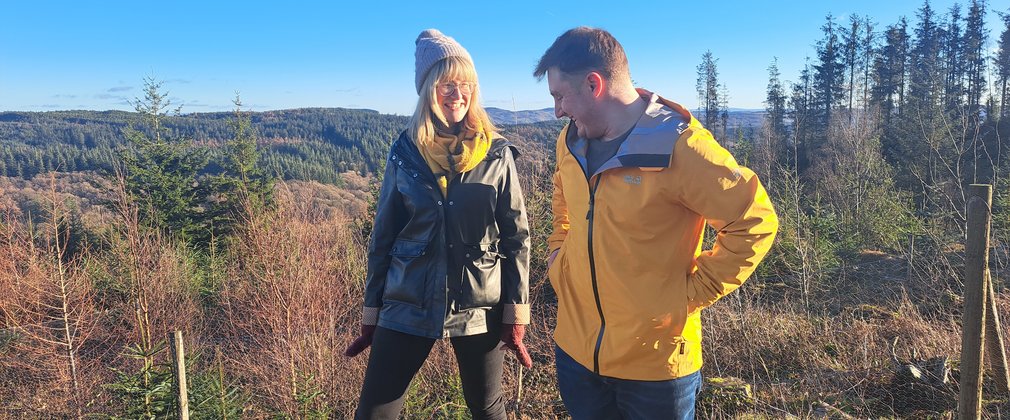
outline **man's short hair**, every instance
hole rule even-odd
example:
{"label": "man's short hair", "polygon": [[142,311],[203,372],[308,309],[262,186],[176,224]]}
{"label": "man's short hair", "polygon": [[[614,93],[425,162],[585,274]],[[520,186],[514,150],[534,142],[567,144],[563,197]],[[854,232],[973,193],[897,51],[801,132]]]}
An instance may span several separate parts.
{"label": "man's short hair", "polygon": [[538,80],[542,80],[549,68],[556,67],[565,74],[572,75],[594,71],[599,73],[607,80],[611,80],[615,77],[630,77],[627,58],[623,47],[610,33],[602,29],[583,26],[568,30],[556,39],[540,59],[533,73]]}

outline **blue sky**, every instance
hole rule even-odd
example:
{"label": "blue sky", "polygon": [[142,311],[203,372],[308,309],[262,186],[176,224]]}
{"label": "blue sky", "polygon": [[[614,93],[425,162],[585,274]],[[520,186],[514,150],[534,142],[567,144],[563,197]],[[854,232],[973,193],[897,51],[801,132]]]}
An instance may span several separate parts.
{"label": "blue sky", "polygon": [[[769,63],[777,56],[783,80],[795,80],[807,56],[812,57],[826,15],[831,12],[843,25],[852,13],[871,16],[880,30],[905,15],[913,25],[922,1],[894,0],[842,0],[602,2],[475,2],[449,3],[377,1],[282,2],[148,1],[44,1],[15,0],[5,3],[0,18],[0,111],[40,111],[73,109],[130,110],[129,101],[140,95],[145,76],[159,79],[183,113],[230,110],[237,90],[248,108],[256,111],[305,107],[365,108],[403,115],[411,113],[417,98],[414,88],[414,40],[421,30],[434,27],[457,39],[472,54],[480,76],[485,105],[509,109],[537,109],[553,106],[545,82],[538,82],[530,75],[537,59],[558,35],[576,25],[600,26],[612,32],[626,49],[635,83],[692,108],[696,107],[696,68],[705,50],[711,50],[718,62],[721,81],[729,88],[731,108],[762,108]],[[1008,12],[1007,4],[989,1],[987,17],[991,45],[1002,29],[997,11]],[[945,14],[956,0],[933,0],[931,6]],[[964,14],[969,0],[961,0]]]}

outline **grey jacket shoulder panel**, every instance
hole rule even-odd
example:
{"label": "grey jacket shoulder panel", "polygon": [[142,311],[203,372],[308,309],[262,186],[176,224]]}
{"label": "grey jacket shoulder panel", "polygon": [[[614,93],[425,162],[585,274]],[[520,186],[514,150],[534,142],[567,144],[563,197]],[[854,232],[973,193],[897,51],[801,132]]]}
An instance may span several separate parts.
{"label": "grey jacket shoulder panel", "polygon": [[[680,136],[686,129],[690,122],[681,115],[658,101],[659,96],[653,95],[645,111],[615,155],[597,169],[597,173],[613,168],[630,167],[661,169],[667,168],[671,164],[673,151]],[[571,154],[584,169],[587,165],[586,160],[587,140],[579,137],[573,125],[567,131],[565,141]]]}

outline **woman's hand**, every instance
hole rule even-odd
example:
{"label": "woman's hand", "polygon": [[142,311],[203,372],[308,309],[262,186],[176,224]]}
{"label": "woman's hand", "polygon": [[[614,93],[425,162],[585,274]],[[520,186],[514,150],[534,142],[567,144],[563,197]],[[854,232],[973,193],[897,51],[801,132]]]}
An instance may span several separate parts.
{"label": "woman's hand", "polygon": [[519,324],[503,324],[501,340],[504,343],[501,348],[508,348],[512,350],[521,364],[529,370],[532,366],[532,361],[525,346],[522,341],[525,333],[525,325]]}
{"label": "woman's hand", "polygon": [[376,325],[361,325],[361,335],[352,342],[345,350],[344,355],[350,357],[355,357],[371,345],[376,328]]}

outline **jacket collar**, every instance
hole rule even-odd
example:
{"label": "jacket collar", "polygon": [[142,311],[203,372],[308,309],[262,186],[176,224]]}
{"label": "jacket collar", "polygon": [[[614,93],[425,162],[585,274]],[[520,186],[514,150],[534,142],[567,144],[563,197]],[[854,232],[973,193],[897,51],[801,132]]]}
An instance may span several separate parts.
{"label": "jacket collar", "polygon": [[[614,157],[603,164],[596,173],[612,168],[623,167],[636,167],[657,170],[669,167],[674,147],[680,136],[690,128],[700,125],[687,109],[676,103],[665,99],[653,93],[639,89],[642,98],[648,101],[648,106],[625,141],[620,147]],[[571,153],[582,166],[586,168],[586,158],[587,140],[580,139],[570,123],[563,131],[565,139]]]}
{"label": "jacket collar", "polygon": [[[407,170],[419,176],[424,176],[427,181],[434,182],[434,176],[421,155],[414,141],[411,139],[406,130],[404,130],[392,145],[390,151],[390,158],[394,164],[405,166]],[[484,160],[486,161],[503,158],[505,148],[511,148],[514,158],[519,156],[518,149],[510,142],[499,134],[495,133],[491,146]]]}

